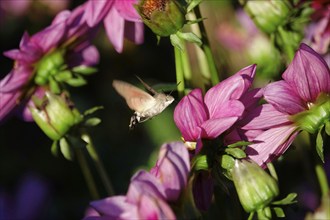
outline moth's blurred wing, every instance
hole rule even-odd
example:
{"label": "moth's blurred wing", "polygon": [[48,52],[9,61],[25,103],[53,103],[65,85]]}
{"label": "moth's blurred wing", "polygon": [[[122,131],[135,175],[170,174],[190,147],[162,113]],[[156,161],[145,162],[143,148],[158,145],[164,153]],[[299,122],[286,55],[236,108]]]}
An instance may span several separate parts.
{"label": "moth's blurred wing", "polygon": [[118,80],[114,80],[112,85],[119,94],[123,97],[124,97],[130,109],[131,109],[138,112],[142,112],[146,109],[151,107],[154,104],[155,100],[151,95],[144,91],[126,82]]}

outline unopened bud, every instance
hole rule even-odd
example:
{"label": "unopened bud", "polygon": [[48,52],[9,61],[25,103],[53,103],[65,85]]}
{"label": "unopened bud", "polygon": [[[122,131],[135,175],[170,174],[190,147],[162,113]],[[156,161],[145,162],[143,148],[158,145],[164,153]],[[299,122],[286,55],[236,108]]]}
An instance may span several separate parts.
{"label": "unopened bud", "polygon": [[144,23],[156,34],[163,37],[169,36],[174,34],[182,28],[185,22],[185,10],[183,5],[182,0],[142,0],[136,7],[138,12],[141,16]]}
{"label": "unopened bud", "polygon": [[33,118],[40,128],[44,131],[47,136],[53,140],[58,140],[62,137],[69,131],[71,127],[77,124],[82,121],[82,117],[77,109],[73,108],[68,104],[67,100],[63,97],[55,95],[49,92],[46,92],[46,100],[42,103],[40,107],[31,107],[30,109]]}
{"label": "unopened bud", "polygon": [[244,8],[245,10],[253,20],[256,25],[263,31],[270,34],[276,31],[278,27],[282,25],[286,22],[291,9],[291,6],[288,0],[274,0],[260,1],[248,0]]}
{"label": "unopened bud", "polygon": [[245,160],[240,161],[236,159],[235,165],[232,171],[232,177],[241,203],[243,207],[246,212],[250,212],[257,211],[266,207],[279,193],[278,186],[276,180],[260,167],[256,163]]}

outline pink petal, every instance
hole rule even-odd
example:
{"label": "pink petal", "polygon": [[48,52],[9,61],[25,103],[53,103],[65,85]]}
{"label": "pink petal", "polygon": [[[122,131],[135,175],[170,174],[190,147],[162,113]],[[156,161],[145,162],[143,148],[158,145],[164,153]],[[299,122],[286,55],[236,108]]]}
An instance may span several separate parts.
{"label": "pink petal", "polygon": [[92,27],[96,25],[108,14],[112,7],[115,0],[89,0],[86,6],[85,13],[87,24],[91,27]]}
{"label": "pink petal", "polygon": [[17,66],[19,67],[13,69],[5,78],[0,81],[0,93],[5,93],[14,92],[19,89],[28,82],[29,78],[30,78],[32,73],[32,69],[28,67],[21,65]]}
{"label": "pink petal", "polygon": [[231,99],[239,99],[245,91],[246,92],[251,85],[256,69],[256,65],[251,65],[241,70],[234,75],[221,82],[215,86],[210,89],[206,94],[204,100],[207,107],[209,111],[210,118],[214,118],[215,113],[216,114],[217,110],[222,104]]}
{"label": "pink petal", "polygon": [[201,89],[195,89],[182,99],[176,107],[174,111],[174,120],[177,126],[181,132],[183,137],[186,141],[195,141],[200,135],[201,130],[199,126],[208,119],[208,117],[203,100],[202,93]]}
{"label": "pink petal", "polygon": [[118,11],[119,15],[125,19],[126,20],[134,22],[142,22],[140,15],[138,14],[136,10],[133,6],[134,4],[138,4],[138,1],[136,0],[124,0],[126,1],[120,0],[116,0],[114,4],[115,9]]}
{"label": "pink petal", "polygon": [[257,88],[259,89],[254,89],[250,91],[245,92],[241,97],[240,100],[244,105],[245,107],[245,111],[250,111],[257,107],[260,100],[263,97],[264,89]]}
{"label": "pink petal", "polygon": [[19,91],[12,93],[0,93],[1,98],[0,99],[0,125],[4,120],[5,118],[9,116],[9,115],[14,109],[18,104],[18,101],[17,101],[21,95],[21,92]]}
{"label": "pink petal", "polygon": [[160,181],[153,175],[145,171],[140,170],[142,171],[138,171],[131,179],[131,181],[126,197],[127,197],[127,201],[133,204],[137,204],[141,196],[142,195],[146,195],[157,198],[161,199],[165,199],[165,194],[166,196],[165,190]]}
{"label": "pink petal", "polygon": [[135,22],[125,21],[125,27],[124,34],[125,38],[126,38],[131,41],[135,43],[136,44],[142,44],[144,41],[144,27],[143,23],[139,22]]}
{"label": "pink petal", "polygon": [[296,54],[292,62],[282,76],[292,87],[296,89],[297,94],[306,102],[314,102],[319,94],[322,92],[330,94],[330,72],[329,68],[323,58],[312,49],[305,44],[301,44],[299,49]]}
{"label": "pink petal", "polygon": [[113,45],[115,50],[119,53],[121,53],[123,49],[124,39],[124,33],[125,27],[124,29],[125,22],[124,18],[120,17],[120,16],[116,10],[110,10],[110,11],[104,20],[104,23],[107,35],[110,41]]}
{"label": "pink petal", "polygon": [[165,188],[166,198],[167,201],[176,201],[179,197],[182,191],[186,186],[190,168],[189,157],[188,152],[186,148],[182,142],[175,142],[163,145],[160,150],[159,157],[156,166],[149,172],[156,176],[160,181]]}
{"label": "pink petal", "polygon": [[67,28],[66,26],[66,22],[62,22],[54,25],[52,25],[41,31],[37,33],[30,38],[31,42],[39,46],[43,51],[45,53],[49,52],[52,48],[57,47],[58,47],[60,42],[64,36],[66,32]]}
{"label": "pink petal", "polygon": [[59,12],[53,20],[52,23],[52,25],[60,24],[61,23],[66,22],[71,15],[71,11],[67,10],[65,10],[60,12]]}
{"label": "pink petal", "polygon": [[169,205],[165,203],[162,199],[155,198],[144,195],[142,195],[139,202],[139,208],[138,206],[139,212],[139,219],[153,220],[162,219],[171,219],[175,220],[176,218],[173,212],[169,206]]}
{"label": "pink petal", "polygon": [[253,160],[261,166],[265,166],[265,163],[270,162],[278,157],[284,153],[288,148],[291,144],[298,133],[297,128],[292,123],[291,125],[287,125],[270,129],[264,132],[255,139],[256,144],[250,145],[246,150],[247,155]]}
{"label": "pink petal", "polygon": [[225,102],[216,109],[215,110],[211,118],[212,119],[222,118],[229,117],[238,116],[236,117],[241,117],[245,109],[244,105],[239,101],[237,100],[230,100]]}
{"label": "pink petal", "polygon": [[265,104],[258,107],[248,114],[240,123],[242,125],[242,129],[247,130],[255,130],[266,129],[281,125],[287,124],[291,124],[291,122],[290,122],[287,114],[277,111],[272,105],[268,104]]}
{"label": "pink petal", "polygon": [[125,196],[112,196],[114,197],[110,197],[100,200],[91,202],[91,206],[101,214],[111,218],[112,219],[135,219],[139,218],[136,205],[128,203]]}
{"label": "pink petal", "polygon": [[238,120],[238,117],[227,117],[223,118],[211,119],[204,122],[201,127],[203,128],[203,130],[202,137],[208,139],[214,139],[227,130],[229,130],[232,125]]}
{"label": "pink petal", "polygon": [[286,82],[282,80],[269,84],[265,89],[264,96],[268,103],[272,104],[278,111],[288,114],[292,115],[305,110],[307,107],[304,101],[303,101],[292,87],[292,85],[290,85]]}

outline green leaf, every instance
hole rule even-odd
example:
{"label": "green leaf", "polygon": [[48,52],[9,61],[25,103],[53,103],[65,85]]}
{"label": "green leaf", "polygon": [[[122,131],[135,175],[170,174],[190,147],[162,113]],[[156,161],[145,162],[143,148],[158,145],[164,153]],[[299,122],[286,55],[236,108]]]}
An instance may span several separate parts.
{"label": "green leaf", "polygon": [[273,205],[287,205],[292,204],[298,202],[294,199],[298,196],[297,195],[296,193],[291,193],[287,195],[287,197],[281,200],[272,202]]}
{"label": "green leaf", "polygon": [[67,70],[60,72],[53,77],[58,81],[65,81],[71,78],[72,78],[72,75],[71,71]]}
{"label": "green leaf", "polygon": [[58,141],[53,141],[51,148],[51,151],[54,156],[58,156]]}
{"label": "green leaf", "polygon": [[170,35],[171,44],[182,52],[184,51],[184,42],[176,35],[178,34],[174,34]]}
{"label": "green leaf", "polygon": [[246,146],[252,144],[252,142],[244,141],[238,141],[238,142],[231,144],[226,147],[230,148],[234,148],[240,146]]}
{"label": "green leaf", "polygon": [[84,116],[86,116],[92,114],[97,111],[101,109],[105,109],[104,108],[103,106],[96,106],[94,107],[89,109],[84,112]]}
{"label": "green leaf", "polygon": [[59,83],[56,81],[51,77],[49,79],[49,85],[51,90],[54,94],[58,94],[62,91],[61,90]]}
{"label": "green leaf", "polygon": [[187,9],[187,13],[194,9],[194,8],[200,4],[203,0],[192,0],[188,6]]}
{"label": "green leaf", "polygon": [[323,144],[323,142],[322,131],[324,126],[323,126],[319,129],[316,139],[316,149],[317,153],[324,164]]}
{"label": "green leaf", "polygon": [[68,142],[67,142],[66,138],[62,137],[64,138],[61,138],[59,143],[60,145],[60,149],[64,157],[68,160],[72,161],[73,159],[73,153]]}
{"label": "green leaf", "polygon": [[84,75],[90,75],[95,73],[96,71],[97,73],[97,68],[92,67],[83,65],[79,65],[81,66],[77,66],[73,68],[72,69],[73,72],[78,73]]}
{"label": "green leaf", "polygon": [[76,87],[82,86],[88,83],[87,82],[87,81],[81,77],[75,77],[77,78],[72,78],[65,81],[65,82],[71,86]]}
{"label": "green leaf", "polygon": [[185,33],[183,33],[179,31],[178,30],[177,35],[178,37],[189,42],[196,43],[198,46],[202,45],[202,42],[200,38],[195,34],[191,32]]}
{"label": "green leaf", "polygon": [[273,207],[272,209],[274,210],[275,214],[278,218],[284,218],[285,216],[285,214],[282,208],[278,207]]}
{"label": "green leaf", "polygon": [[98,125],[100,122],[101,124],[101,119],[96,117],[92,118],[87,119],[84,123],[86,125],[84,126],[92,127]]}
{"label": "green leaf", "polygon": [[222,155],[220,164],[223,169],[230,171],[234,166],[235,162],[234,158],[228,155]]}
{"label": "green leaf", "polygon": [[242,149],[238,148],[228,148],[224,151],[228,154],[231,155],[236,158],[239,159],[245,158],[246,156],[246,154]]}

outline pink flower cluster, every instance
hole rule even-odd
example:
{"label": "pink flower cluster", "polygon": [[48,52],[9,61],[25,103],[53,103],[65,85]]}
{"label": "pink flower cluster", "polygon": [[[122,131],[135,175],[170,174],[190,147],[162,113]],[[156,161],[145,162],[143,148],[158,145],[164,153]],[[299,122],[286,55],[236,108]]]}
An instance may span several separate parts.
{"label": "pink flower cluster", "polygon": [[179,142],[172,142],[174,143],[165,144],[161,147],[157,163],[155,167],[150,170],[150,172],[144,171],[139,171],[132,177],[127,194],[124,196],[115,196],[92,202],[91,205],[98,213],[90,213],[85,217],[86,220],[110,218],[111,219],[176,219],[174,212],[172,210],[168,204],[168,202],[175,203],[179,198],[183,190],[186,187],[190,170],[190,165],[188,152],[183,143]]}

